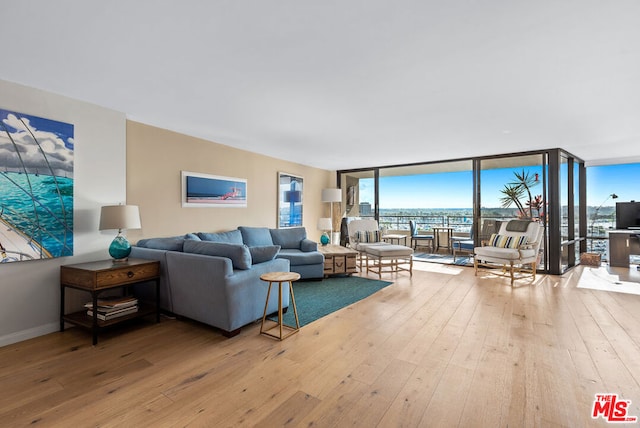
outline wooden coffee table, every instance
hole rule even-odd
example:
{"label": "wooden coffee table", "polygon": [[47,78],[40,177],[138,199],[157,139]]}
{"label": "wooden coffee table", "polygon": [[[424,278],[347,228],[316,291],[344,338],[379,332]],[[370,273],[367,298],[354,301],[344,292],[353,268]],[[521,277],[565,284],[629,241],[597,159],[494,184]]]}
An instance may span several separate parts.
{"label": "wooden coffee table", "polygon": [[324,246],[318,246],[318,250],[325,256],[324,267],[324,273],[325,277],[331,275],[350,275],[357,272],[356,271],[358,252],[350,248],[337,245],[328,245]]}

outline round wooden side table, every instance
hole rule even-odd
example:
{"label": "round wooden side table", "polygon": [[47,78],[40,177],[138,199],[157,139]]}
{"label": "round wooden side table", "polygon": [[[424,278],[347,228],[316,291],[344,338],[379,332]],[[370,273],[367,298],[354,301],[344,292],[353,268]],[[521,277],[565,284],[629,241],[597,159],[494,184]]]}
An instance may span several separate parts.
{"label": "round wooden side table", "polygon": [[[300,328],[292,284],[292,282],[300,279],[300,274],[295,272],[271,272],[260,275],[260,279],[269,283],[268,291],[265,304],[260,331],[261,334],[276,338],[282,340],[299,331]],[[289,283],[290,301],[293,307],[296,325],[292,326],[285,324],[283,320],[282,293],[283,283]],[[267,310],[273,283],[278,283],[278,321],[267,320]],[[277,324],[265,329],[265,322],[274,322]],[[270,331],[278,327],[279,335]],[[288,330],[285,335],[283,330]]]}

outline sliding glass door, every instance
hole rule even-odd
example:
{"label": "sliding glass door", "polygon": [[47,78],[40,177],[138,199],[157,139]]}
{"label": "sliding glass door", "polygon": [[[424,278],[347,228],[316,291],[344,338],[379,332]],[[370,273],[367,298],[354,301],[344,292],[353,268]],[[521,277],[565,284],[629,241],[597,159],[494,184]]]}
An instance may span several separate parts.
{"label": "sliding glass door", "polygon": [[346,216],[351,217],[371,217],[379,220],[380,225],[390,231],[408,231],[410,221],[416,222],[420,230],[427,231],[446,230],[449,235],[471,235],[477,246],[487,241],[491,234],[499,230],[501,222],[515,218],[535,220],[544,225],[544,237],[538,263],[539,270],[546,273],[559,274],[576,265],[582,252],[586,252],[586,174],[583,162],[559,148],[540,151],[419,164],[373,168],[338,172],[338,182],[346,196]]}
{"label": "sliding glass door", "polygon": [[[480,216],[479,221],[480,227],[479,240],[483,243],[488,241],[492,233],[498,233],[501,223],[515,218],[546,222],[546,155],[538,154],[494,157],[480,160],[478,201],[480,206]],[[544,242],[538,266],[543,270],[545,269]]]}

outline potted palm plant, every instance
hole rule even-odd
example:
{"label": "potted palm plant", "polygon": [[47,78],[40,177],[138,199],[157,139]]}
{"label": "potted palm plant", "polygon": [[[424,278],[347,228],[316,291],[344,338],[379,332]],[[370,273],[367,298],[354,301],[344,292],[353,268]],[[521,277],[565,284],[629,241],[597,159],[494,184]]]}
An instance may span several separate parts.
{"label": "potted palm plant", "polygon": [[504,196],[500,198],[503,208],[507,208],[513,205],[518,209],[517,216],[522,219],[539,220],[544,217],[542,195],[533,196],[532,188],[539,185],[538,173],[533,174],[523,169],[520,173],[514,170],[514,174],[516,179],[512,182],[505,184],[501,192]]}

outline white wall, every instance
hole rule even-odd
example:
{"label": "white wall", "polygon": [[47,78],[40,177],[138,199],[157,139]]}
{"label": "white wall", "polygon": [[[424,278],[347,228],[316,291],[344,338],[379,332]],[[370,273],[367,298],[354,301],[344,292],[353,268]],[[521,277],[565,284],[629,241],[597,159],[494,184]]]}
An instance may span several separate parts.
{"label": "white wall", "polygon": [[[107,248],[116,233],[98,232],[100,206],[126,201],[126,119],[124,114],[43,91],[0,80],[0,108],[73,124],[75,145],[74,166],[74,256],[54,259],[0,264],[0,346],[24,340],[58,330],[60,300],[59,265],[108,258]],[[69,303],[73,306],[87,298],[84,292],[70,293]]]}

